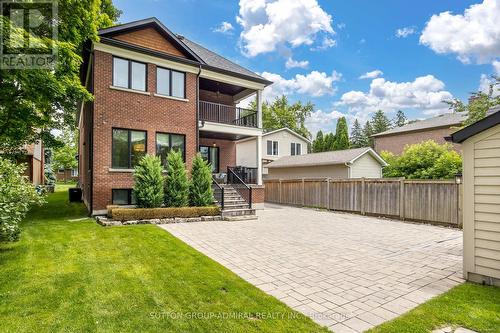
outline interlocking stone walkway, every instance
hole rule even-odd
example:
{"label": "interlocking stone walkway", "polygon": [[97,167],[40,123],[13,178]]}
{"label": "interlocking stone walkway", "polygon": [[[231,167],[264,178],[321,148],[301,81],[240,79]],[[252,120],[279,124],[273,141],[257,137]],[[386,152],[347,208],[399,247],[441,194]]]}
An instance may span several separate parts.
{"label": "interlocking stone walkway", "polygon": [[338,333],[347,332],[360,332],[398,316],[414,307],[462,282],[462,232],[455,229],[387,220],[350,214],[337,213],[273,205],[267,205],[265,210],[258,213],[260,220],[233,222],[208,222],[165,225],[161,227],[231,270],[249,282]]}

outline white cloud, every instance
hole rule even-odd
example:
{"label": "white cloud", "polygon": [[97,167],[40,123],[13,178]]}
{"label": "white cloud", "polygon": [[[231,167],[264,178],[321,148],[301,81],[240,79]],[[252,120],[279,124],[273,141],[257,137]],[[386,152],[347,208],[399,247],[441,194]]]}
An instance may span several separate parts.
{"label": "white cloud", "polygon": [[315,47],[311,48],[311,51],[322,51],[333,47],[337,45],[337,41],[327,36],[325,36],[321,44]]}
{"label": "white cloud", "polygon": [[368,72],[360,76],[359,79],[373,79],[383,75],[383,72],[380,70],[375,70]]}
{"label": "white cloud", "polygon": [[442,102],[445,100],[449,100],[453,97],[451,93],[445,90],[445,86],[443,82],[431,75],[417,77],[413,82],[397,82],[387,81],[383,78],[377,78],[372,80],[369,91],[365,93],[361,91],[351,91],[342,95],[340,101],[335,104],[338,106],[344,106],[348,108],[349,112],[354,114],[361,119],[366,119],[368,114],[380,109],[386,112],[393,112],[399,109],[418,109],[422,110],[424,114],[431,115],[439,114],[448,111],[448,105]]}
{"label": "white cloud", "polygon": [[495,84],[493,87],[493,97],[500,96],[500,86],[495,83],[495,79],[485,74],[482,74],[480,78],[480,83],[478,89],[480,91],[484,93],[488,94],[490,90],[490,85]]}
{"label": "white cloud", "polygon": [[263,95],[265,100],[271,101],[275,98],[282,95],[297,94],[301,94],[316,97],[320,97],[329,94],[335,93],[336,89],[333,84],[341,79],[341,75],[335,71],[330,75],[328,75],[324,72],[313,71],[306,75],[298,74],[294,77],[290,79],[284,79],[281,75],[273,73],[265,72],[260,74],[265,78],[275,83],[264,89]]}
{"label": "white cloud", "polygon": [[309,65],[309,61],[306,60],[302,61],[297,61],[291,58],[291,57],[289,58],[288,58],[285,64],[285,65],[287,69],[296,68],[307,68]]}
{"label": "white cloud", "polygon": [[336,121],[341,117],[345,117],[348,123],[352,123],[355,118],[353,115],[335,110],[329,112],[325,112],[321,110],[316,111],[312,112],[310,117],[306,119],[306,126],[311,132],[314,138],[318,130],[322,130],[324,132],[334,132],[335,130]]}
{"label": "white cloud", "polygon": [[416,33],[416,31],[414,27],[403,27],[405,28],[400,28],[396,30],[395,36],[398,38],[405,38],[415,33]]}
{"label": "white cloud", "polygon": [[218,26],[212,30],[215,32],[226,34],[231,34],[234,29],[233,25],[231,23],[224,21]]}
{"label": "white cloud", "polygon": [[492,65],[494,69],[496,75],[500,76],[500,61],[496,60],[495,59],[492,63]]}
{"label": "white cloud", "polygon": [[338,25],[337,23],[337,27],[339,30],[343,30],[346,26],[346,24],[344,23],[339,23]]}
{"label": "white cloud", "polygon": [[420,37],[420,43],[427,46],[437,53],[442,54],[451,53],[456,54],[458,59],[464,63],[469,63],[473,60],[480,64],[489,62],[498,58],[500,54],[500,6],[497,0],[484,0],[483,3],[472,5],[463,12],[465,13],[455,15],[448,11],[432,16],[426,25]]}
{"label": "white cloud", "polygon": [[316,0],[240,0],[239,4],[240,8],[237,22],[242,26],[243,30],[240,36],[243,52],[248,56],[253,57],[260,54],[274,51],[280,46],[286,46],[297,47],[303,45],[312,45],[315,41],[319,32],[330,36],[335,33],[332,27],[332,17],[321,8]]}

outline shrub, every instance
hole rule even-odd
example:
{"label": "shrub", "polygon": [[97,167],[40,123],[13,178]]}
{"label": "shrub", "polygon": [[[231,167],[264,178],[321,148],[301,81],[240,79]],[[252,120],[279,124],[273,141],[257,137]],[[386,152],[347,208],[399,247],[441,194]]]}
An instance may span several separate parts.
{"label": "shrub", "polygon": [[432,140],[420,143],[406,146],[402,154],[398,156],[388,152],[382,152],[382,156],[390,166],[384,167],[384,177],[404,177],[408,179],[452,179],[462,168],[462,160],[459,154],[455,152],[450,144],[445,144],[441,145]]}
{"label": "shrub", "polygon": [[113,208],[112,213],[113,219],[122,221],[137,220],[151,219],[178,218],[187,218],[205,216],[213,216],[220,215],[220,208],[213,206],[208,207],[181,207],[159,208]]}
{"label": "shrub", "polygon": [[44,173],[45,179],[45,184],[49,186],[54,186],[56,183],[56,177],[52,168],[50,165],[46,165]]}
{"label": "shrub", "polygon": [[210,165],[202,158],[200,154],[197,154],[193,161],[192,165],[191,174],[191,181],[189,191],[189,202],[191,206],[200,207],[212,205],[214,201],[212,186],[212,175]]}
{"label": "shrub", "polygon": [[26,215],[32,205],[37,204],[42,204],[44,201],[42,196],[38,195],[35,188],[23,174],[25,169],[24,165],[18,165],[6,159],[0,157],[0,241],[15,241],[19,239],[20,234],[19,223]]}
{"label": "shrub", "polygon": [[170,151],[167,157],[167,172],[165,190],[165,205],[168,207],[183,207],[188,206],[188,202],[189,182],[187,176],[186,171],[181,152],[177,151]]}
{"label": "shrub", "polygon": [[143,208],[152,208],[159,207],[163,204],[164,198],[164,177],[162,174],[163,170],[160,158],[152,155],[145,155],[139,162],[134,171],[134,193],[136,200],[137,206]]}

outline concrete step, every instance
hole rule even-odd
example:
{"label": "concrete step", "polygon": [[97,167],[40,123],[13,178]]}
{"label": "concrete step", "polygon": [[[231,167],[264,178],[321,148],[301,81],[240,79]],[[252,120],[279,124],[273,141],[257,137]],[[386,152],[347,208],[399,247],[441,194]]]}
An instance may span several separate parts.
{"label": "concrete step", "polygon": [[224,209],[221,213],[221,214],[223,218],[229,216],[240,216],[255,215],[255,209],[245,208],[237,208],[233,209]]}
{"label": "concrete step", "polygon": [[249,208],[247,203],[239,204],[229,204],[225,203],[224,206],[224,210],[241,209]]}
{"label": "concrete step", "polygon": [[223,217],[223,220],[226,221],[239,221],[254,220],[258,220],[258,216],[254,215],[246,215],[242,216],[229,216]]}

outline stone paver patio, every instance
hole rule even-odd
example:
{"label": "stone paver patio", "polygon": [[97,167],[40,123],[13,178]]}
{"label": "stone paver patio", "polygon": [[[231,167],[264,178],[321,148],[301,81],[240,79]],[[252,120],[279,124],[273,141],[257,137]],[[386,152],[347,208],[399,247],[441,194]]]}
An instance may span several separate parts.
{"label": "stone paver patio", "polygon": [[394,318],[462,282],[462,232],[455,229],[387,220],[350,214],[337,213],[273,205],[266,205],[266,209],[258,213],[259,221],[209,222],[162,225],[162,227],[188,244],[220,263],[259,288],[336,332],[360,332]]}

